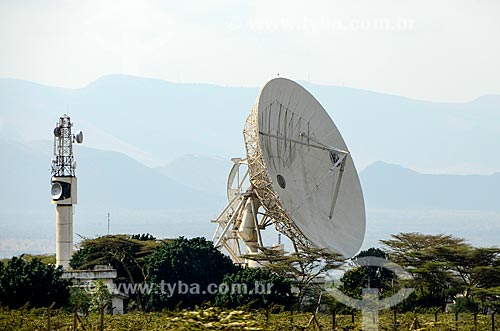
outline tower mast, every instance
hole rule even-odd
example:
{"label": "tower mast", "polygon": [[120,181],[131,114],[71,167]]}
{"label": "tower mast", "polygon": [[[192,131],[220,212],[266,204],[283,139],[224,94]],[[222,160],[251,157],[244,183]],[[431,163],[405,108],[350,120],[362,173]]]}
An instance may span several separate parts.
{"label": "tower mast", "polygon": [[69,116],[65,114],[59,118],[54,131],[54,157],[51,168],[51,180],[52,184],[51,193],[52,198],[51,203],[56,205],[56,265],[60,265],[65,269],[69,269],[69,264],[73,251],[73,205],[77,203],[77,180],[75,172],[76,166],[73,153],[73,143],[83,143],[83,133],[80,131],[74,135],[71,130],[73,125]]}

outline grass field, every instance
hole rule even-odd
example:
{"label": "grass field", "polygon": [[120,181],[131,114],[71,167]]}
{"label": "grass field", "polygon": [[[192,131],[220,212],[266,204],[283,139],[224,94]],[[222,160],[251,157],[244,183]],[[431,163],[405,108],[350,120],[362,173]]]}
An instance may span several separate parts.
{"label": "grass field", "polygon": [[[104,315],[103,328],[108,331],[149,330],[153,331],[162,330],[305,330],[319,329],[313,323],[307,328],[308,323],[312,316],[312,313],[296,313],[292,315],[290,312],[272,313],[267,314],[263,311],[222,310],[214,308],[210,308],[202,310],[154,313],[131,313],[119,316]],[[17,330],[21,331],[36,330],[75,330],[75,325],[77,330],[101,330],[101,324],[100,315],[94,314],[84,317],[60,310],[51,310],[50,323],[47,309],[16,310],[0,309],[0,330]],[[478,315],[475,323],[473,314],[463,313],[458,315],[458,322],[455,321],[455,314],[439,314],[437,324],[434,314],[420,314],[406,313],[397,315],[397,327],[394,326],[394,317],[392,312],[388,311],[379,313],[379,330],[401,330],[482,331],[492,330],[492,320],[491,315]],[[336,330],[361,330],[360,314],[355,315],[355,320],[352,324],[352,315],[340,315],[336,316]],[[332,330],[333,320],[332,315],[319,313],[317,318],[322,330]],[[500,323],[495,322],[496,330],[500,330]]]}

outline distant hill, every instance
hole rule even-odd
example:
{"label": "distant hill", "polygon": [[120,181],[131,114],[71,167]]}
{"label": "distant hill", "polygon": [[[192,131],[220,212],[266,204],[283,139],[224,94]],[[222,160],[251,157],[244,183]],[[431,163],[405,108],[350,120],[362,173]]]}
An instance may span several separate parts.
{"label": "distant hill", "polygon": [[[77,159],[77,177],[82,179],[78,184],[78,202],[96,209],[132,207],[136,209],[169,209],[193,207],[190,201],[197,200],[197,206],[202,207],[211,206],[214,200],[211,196],[189,187],[164,175],[158,173],[123,154],[115,152],[98,150],[77,145],[75,152]],[[36,142],[29,144],[12,142],[8,143],[0,143],[0,155],[10,162],[2,162],[0,166],[1,185],[0,196],[1,201],[12,208],[23,208],[27,205],[34,208],[47,206],[50,201],[50,164],[52,147],[49,142]]]}
{"label": "distant hill", "polygon": [[[75,233],[90,236],[105,234],[107,213],[111,212],[111,230],[115,233],[154,233],[161,237],[186,236],[211,236],[213,229],[210,219],[224,203],[223,192],[218,196],[189,187],[137,162],[124,154],[77,146],[74,151],[77,157],[78,203],[75,207]],[[55,207],[50,204],[50,163],[52,147],[50,142],[39,141],[30,143],[8,142],[0,142],[0,154],[4,162],[0,163],[0,257],[24,252],[41,253],[53,252],[55,236]]]}
{"label": "distant hill", "polygon": [[175,180],[191,188],[199,190],[214,195],[226,197],[226,185],[228,176],[233,163],[230,159],[225,159],[220,157],[199,155],[191,155],[183,155],[164,166],[155,168],[158,172],[171,178],[175,178]]}
{"label": "distant hill", "polygon": [[[75,207],[75,233],[87,236],[106,233],[107,212],[111,213],[111,233],[154,233],[157,237],[204,236],[211,238],[215,227],[210,222],[226,203],[225,190],[227,175],[231,166],[231,161],[216,157],[199,155],[185,155],[160,168],[149,168],[121,153],[98,150],[77,145],[75,152],[78,161],[77,172],[79,182],[78,203]],[[500,199],[500,174],[487,175],[434,175],[422,174],[403,167],[382,162],[376,162],[360,173],[367,207],[367,231],[365,247],[376,245],[378,240],[400,231],[416,231],[434,233],[446,232],[466,237],[477,243],[488,245],[499,244],[497,234],[500,230],[500,211],[497,203]],[[39,253],[53,253],[55,240],[54,207],[50,203],[50,162],[52,147],[48,140],[28,143],[0,142],[0,154],[6,162],[0,162],[0,257],[24,252]]]}
{"label": "distant hill", "polygon": [[421,174],[417,172],[403,167],[382,162],[376,162],[361,172],[361,180],[363,187],[366,204],[370,208],[406,209],[412,210],[419,209],[429,210],[433,209],[450,210],[467,210],[500,211],[500,173],[489,175],[445,175]]}
{"label": "distant hill", "polygon": [[19,140],[43,140],[52,139],[50,134],[59,116],[67,112],[72,118],[76,127],[85,131],[85,146],[108,150],[112,150],[124,153],[149,166],[161,166],[185,154],[197,154],[231,156],[243,154],[242,130],[245,118],[256,96],[257,89],[225,87],[202,84],[178,84],[159,80],[116,75],[103,77],[80,89],[65,89],[44,86],[24,81],[0,78],[0,139]]}
{"label": "distant hill", "polygon": [[[258,93],[258,88],[227,87],[202,84],[179,84],[160,80],[117,75],[103,77],[80,89],[68,89],[44,86],[20,80],[0,79],[0,257],[24,252],[39,253],[54,252],[54,206],[50,205],[50,166],[53,126],[59,116],[68,111],[78,129],[84,130],[85,144],[75,148],[79,181],[78,203],[75,207],[75,233],[87,236],[107,233],[107,213],[111,212],[111,233],[154,233],[157,237],[200,236],[211,237],[215,227],[210,222],[226,203],[225,188],[232,157],[245,156],[242,132],[244,121]],[[500,131],[500,95],[485,96],[467,103],[434,103],[343,87],[317,85],[303,82],[304,86],[326,107],[344,136],[360,171],[364,191],[367,208],[367,232],[365,245],[376,245],[378,240],[400,231],[443,232],[464,236],[479,245],[499,244],[500,222],[500,174],[482,175],[433,175],[424,173],[491,173],[500,169],[500,154],[496,153]],[[402,164],[419,172],[393,164]]]}
{"label": "distant hill", "polygon": [[[149,166],[162,166],[185,154],[215,155],[227,159],[244,154],[242,131],[245,119],[258,93],[258,88],[227,87],[204,84],[183,84],[154,79],[117,75],[103,77],[80,89],[68,89],[44,86],[20,80],[0,79],[0,140],[50,140],[53,125],[59,116],[68,110],[78,128],[84,129],[86,136],[86,146],[101,149],[121,152]],[[500,167],[500,154],[495,153],[500,132],[500,96],[496,95],[487,96],[465,103],[438,103],[422,101],[345,87],[325,86],[301,82],[325,106],[344,136],[357,164],[361,169],[378,160],[441,173],[458,172],[473,173],[498,171]]]}

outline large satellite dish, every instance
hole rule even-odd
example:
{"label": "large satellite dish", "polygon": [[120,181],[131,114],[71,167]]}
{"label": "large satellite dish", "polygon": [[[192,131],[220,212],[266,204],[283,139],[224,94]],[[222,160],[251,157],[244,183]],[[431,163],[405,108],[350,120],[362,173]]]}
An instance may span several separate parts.
{"label": "large satellite dish", "polygon": [[[228,191],[230,198],[226,214],[222,213],[216,221],[219,225],[214,236],[215,244],[227,248],[234,261],[239,254],[234,243],[228,246],[231,241],[243,241],[247,249],[245,254],[255,253],[255,246],[263,246],[259,231],[273,223],[277,230],[291,239],[295,246],[313,246],[339,252],[346,258],[356,254],[360,248],[365,234],[365,209],[359,178],[349,151],[340,133],[327,113],[317,100],[299,84],[285,78],[278,78],[270,81],[263,87],[246,121],[244,134],[247,156],[243,163],[247,164],[251,186],[247,189],[240,191],[239,200],[237,190]],[[248,241],[251,222],[247,220],[249,212],[254,219],[256,243]],[[238,159],[230,174],[230,181],[235,179],[235,167],[243,162]]]}

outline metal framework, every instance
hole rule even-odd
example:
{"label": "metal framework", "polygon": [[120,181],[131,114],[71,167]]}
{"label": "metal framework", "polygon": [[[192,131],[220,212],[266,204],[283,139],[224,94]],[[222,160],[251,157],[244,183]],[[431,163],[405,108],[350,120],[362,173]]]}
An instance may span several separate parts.
{"label": "metal framework", "polygon": [[55,157],[52,161],[51,172],[52,176],[59,177],[67,176],[74,177],[75,175],[73,150],[72,146],[74,139],[71,131],[72,125],[70,117],[65,114],[59,118],[59,120],[54,130],[54,144],[53,153]]}
{"label": "metal framework", "polygon": [[278,231],[286,235],[292,242],[295,248],[302,246],[310,246],[312,245],[301,232],[295,224],[291,220],[279,201],[279,199],[273,189],[271,180],[268,176],[259,141],[258,118],[258,104],[256,103],[252,108],[249,115],[246,120],[245,126],[243,131],[247,155],[247,159],[251,182],[255,192],[266,212],[267,217],[275,226]]}
{"label": "metal framework", "polygon": [[[247,158],[243,159],[238,158],[234,159],[235,165],[229,176],[228,187],[228,204],[213,222],[218,224],[213,237],[214,245],[227,251],[234,263],[249,265],[249,260],[245,257],[253,253],[258,249],[264,247],[260,231],[273,224],[277,231],[287,236],[291,241],[296,252],[303,247],[309,247],[314,246],[299,229],[289,216],[275,192],[263,158],[259,135],[264,135],[274,139],[278,139],[328,151],[332,162],[332,166],[321,182],[328,176],[337,175],[332,188],[332,200],[328,218],[332,218],[347,157],[349,152],[333,147],[327,146],[305,132],[300,132],[300,136],[306,138],[306,141],[295,140],[284,136],[273,135],[268,133],[259,132],[258,123],[258,104],[255,104],[246,120],[243,132],[246,150]],[[242,236],[242,223],[245,216],[245,210],[247,205],[251,206],[251,216],[256,237],[250,240]],[[240,176],[240,170],[241,166],[247,166],[246,171]],[[249,176],[250,186],[246,189],[245,182]],[[236,166],[237,173],[233,172]]]}
{"label": "metal framework", "polygon": [[[244,187],[248,178],[248,168],[242,172],[240,168],[246,168],[247,164],[245,159],[238,158],[233,160],[235,164],[229,176],[228,185],[228,204],[213,222],[217,223],[217,227],[212,240],[213,240],[215,247],[224,248],[229,254],[234,263],[245,265],[250,262],[242,256],[257,252],[258,247],[262,247],[262,241],[260,235],[258,217],[258,203],[256,203],[256,197],[251,187]],[[249,236],[242,236],[243,229],[242,224],[246,214],[251,217],[251,224],[252,230]]]}

